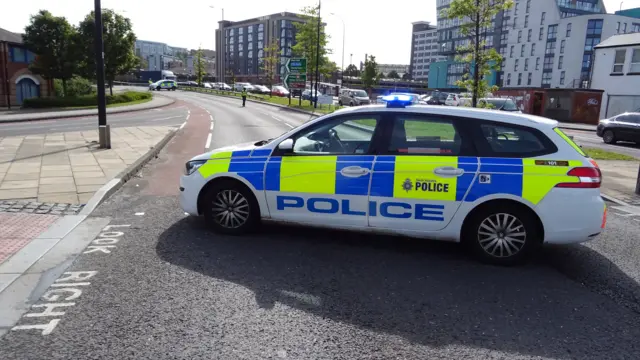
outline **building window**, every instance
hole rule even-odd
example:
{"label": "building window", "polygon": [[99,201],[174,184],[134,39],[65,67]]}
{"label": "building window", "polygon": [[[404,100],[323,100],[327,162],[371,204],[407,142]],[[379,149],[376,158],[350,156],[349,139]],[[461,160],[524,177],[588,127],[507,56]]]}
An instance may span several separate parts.
{"label": "building window", "polygon": [[539,40],[543,40],[544,33],[544,29],[542,26],[540,29],[539,36]]}
{"label": "building window", "polygon": [[560,54],[564,54],[565,46],[565,42],[567,41],[563,40],[561,41]]}
{"label": "building window", "polygon": [[616,29],[616,34],[619,34],[620,33],[620,29],[621,23],[619,22],[617,22]]}
{"label": "building window", "polygon": [[634,24],[636,23],[632,24],[632,31],[633,33],[638,32],[640,32],[640,24]]}
{"label": "building window", "polygon": [[532,73],[528,73],[527,85],[531,85],[532,81]]}
{"label": "building window", "polygon": [[588,69],[590,68],[591,60],[591,55],[587,54],[584,54],[583,57],[582,64],[582,68],[584,69]]}
{"label": "building window", "polygon": [[526,13],[529,14],[530,10],[531,0],[527,0],[526,7]]}
{"label": "building window", "polygon": [[539,70],[540,64],[540,58],[538,58],[540,57],[536,58],[536,61],[535,70]]}
{"label": "building window", "polygon": [[561,70],[563,66],[563,58],[564,58],[563,56],[559,56],[558,66],[558,70],[559,69]]}
{"label": "building window", "polygon": [[532,43],[531,45],[531,49],[530,56],[534,56],[535,54],[536,43]]}
{"label": "building window", "polygon": [[640,73],[640,48],[636,48],[638,49],[633,49],[632,57],[629,72],[632,73]]}
{"label": "building window", "polygon": [[546,70],[552,70],[553,66],[553,58],[549,57],[546,57],[544,60],[543,71]]}
{"label": "building window", "polygon": [[598,20],[589,20],[588,22],[587,31],[587,35],[600,35],[602,32],[603,22],[604,21],[600,19]]}
{"label": "building window", "polygon": [[514,16],[517,16],[518,14],[519,7],[519,3],[516,2],[515,4],[514,11]]}
{"label": "building window", "polygon": [[545,86],[545,84],[548,88],[551,83],[552,77],[552,73],[550,72],[545,72],[547,73],[543,73],[542,81],[542,85]]}
{"label": "building window", "polygon": [[520,86],[522,83],[522,73],[519,73],[518,76],[518,85]]}
{"label": "building window", "polygon": [[518,37],[517,42],[520,43],[522,38],[522,32],[520,29],[518,32]]}
{"label": "building window", "polygon": [[623,71],[626,55],[626,50],[616,50],[615,55],[613,69],[612,73],[623,73]]}
{"label": "building window", "polygon": [[238,28],[238,35],[243,35],[244,28],[243,27],[239,27],[241,28]]}
{"label": "building window", "polygon": [[514,47],[515,47],[513,44],[510,48],[510,58],[513,58],[514,52]]}
{"label": "building window", "polygon": [[515,59],[514,66],[514,71],[518,71],[519,63],[519,59]]}
{"label": "building window", "polygon": [[526,58],[524,64],[524,71],[528,71],[529,64],[529,60],[530,59]]}
{"label": "building window", "polygon": [[562,71],[560,75],[560,85],[564,85],[565,83],[565,71]]}
{"label": "building window", "polygon": [[517,17],[514,17],[513,24],[513,29],[517,28],[516,27],[517,21]]}
{"label": "building window", "polygon": [[570,23],[567,24],[566,32],[566,36],[568,39],[571,35],[572,24]]}
{"label": "building window", "polygon": [[526,15],[525,18],[524,27],[527,28],[529,23],[529,15]]}
{"label": "building window", "polygon": [[558,25],[550,25],[548,29],[547,38],[548,40],[555,39],[557,36],[557,29]]}
{"label": "building window", "polygon": [[544,25],[546,14],[546,12],[542,12],[541,16],[541,20],[540,25]]}
{"label": "building window", "polygon": [[585,41],[584,51],[592,51],[594,46],[598,45],[600,43],[600,39],[599,37],[597,38],[587,38]]}
{"label": "building window", "polygon": [[556,42],[554,41],[550,42],[547,42],[546,44],[545,55],[553,55],[555,51],[555,46]]}
{"label": "building window", "polygon": [[525,50],[526,44],[522,44],[521,47],[521,52],[520,57],[524,57],[525,55]]}
{"label": "building window", "polygon": [[507,76],[507,86],[510,86],[511,84],[511,73],[508,73]]}
{"label": "building window", "polygon": [[532,34],[532,29],[529,29],[528,32],[527,38],[527,42],[531,42]]}

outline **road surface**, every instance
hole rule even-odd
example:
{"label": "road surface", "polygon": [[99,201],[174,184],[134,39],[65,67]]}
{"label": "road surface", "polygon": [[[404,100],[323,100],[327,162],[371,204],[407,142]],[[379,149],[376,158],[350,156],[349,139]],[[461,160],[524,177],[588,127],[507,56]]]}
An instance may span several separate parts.
{"label": "road surface", "polygon": [[615,152],[631,156],[640,159],[640,146],[632,143],[620,143],[613,145],[605,144],[601,138],[597,136],[595,132],[562,129],[566,134],[574,137],[575,142],[584,147],[598,148],[599,149]]}
{"label": "road surface", "polygon": [[[80,287],[82,295],[55,309],[65,314],[39,317],[50,302],[43,298],[18,325],[0,340],[0,359],[169,359],[539,359],[640,359],[640,249],[636,241],[640,228],[640,216],[612,210],[605,234],[586,245],[547,248],[527,266],[514,268],[486,266],[469,259],[458,245],[391,237],[271,225],[250,236],[232,237],[211,233],[202,219],[184,215],[179,206],[177,180],[185,161],[208,146],[215,147],[273,137],[306,120],[305,116],[255,104],[242,109],[237,101],[177,92],[174,96],[186,102],[191,115],[186,127],[160,155],[92,214],[91,220],[109,219],[111,228],[97,237],[95,244],[112,244],[109,248],[80,255],[67,271],[91,271],[92,279]],[[27,326],[47,322],[60,319],[47,335]]]}

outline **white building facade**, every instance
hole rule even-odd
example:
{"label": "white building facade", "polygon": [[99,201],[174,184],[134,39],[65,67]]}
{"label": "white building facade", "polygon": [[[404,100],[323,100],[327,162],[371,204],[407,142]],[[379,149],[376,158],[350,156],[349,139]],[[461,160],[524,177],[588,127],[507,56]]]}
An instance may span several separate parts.
{"label": "white building facade", "polygon": [[592,71],[592,61],[595,46],[614,35],[640,31],[640,19],[606,13],[602,0],[585,0],[581,1],[561,0],[515,0],[514,7],[505,13],[505,25],[508,31],[505,44],[499,49],[504,58],[503,69],[502,86],[510,88],[527,87],[558,88],[589,88]]}
{"label": "white building facade", "polygon": [[428,82],[429,66],[431,63],[443,60],[445,58],[439,54],[438,31],[436,27],[425,21],[411,23],[413,24],[412,33],[411,52],[409,70],[412,80]]}
{"label": "white building facade", "polygon": [[634,34],[614,35],[596,46],[591,81],[591,88],[604,90],[599,118],[608,118],[625,112],[636,111],[640,106],[640,33],[632,33]]}

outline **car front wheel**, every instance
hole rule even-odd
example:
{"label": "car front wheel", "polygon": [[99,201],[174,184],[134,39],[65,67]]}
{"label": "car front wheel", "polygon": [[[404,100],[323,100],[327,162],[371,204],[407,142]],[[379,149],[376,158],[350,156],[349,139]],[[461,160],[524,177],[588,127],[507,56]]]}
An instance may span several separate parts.
{"label": "car front wheel", "polygon": [[494,204],[483,208],[473,214],[463,233],[463,240],[481,261],[496,265],[515,265],[523,263],[539,246],[543,242],[539,239],[540,234],[536,220],[530,212],[516,206]]}
{"label": "car front wheel", "polygon": [[603,141],[607,144],[615,144],[616,142],[615,135],[613,131],[611,130],[605,130],[602,137],[603,137]]}
{"label": "car front wheel", "polygon": [[204,212],[204,216],[207,222],[215,231],[226,234],[237,235],[243,234],[255,229],[259,221],[260,214],[259,207],[252,192],[245,186],[233,181],[221,181],[210,188],[205,195]]}

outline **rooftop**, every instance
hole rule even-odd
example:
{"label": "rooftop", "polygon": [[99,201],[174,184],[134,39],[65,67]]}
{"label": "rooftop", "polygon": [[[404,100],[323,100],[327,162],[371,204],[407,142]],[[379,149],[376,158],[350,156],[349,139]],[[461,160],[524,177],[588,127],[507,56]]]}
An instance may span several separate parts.
{"label": "rooftop", "polygon": [[0,28],[0,41],[5,42],[18,43],[22,43],[22,35],[20,34],[14,33],[4,29]]}
{"label": "rooftop", "polygon": [[598,44],[595,48],[597,49],[602,48],[610,48],[640,45],[640,33],[632,33],[626,34],[614,35]]}

